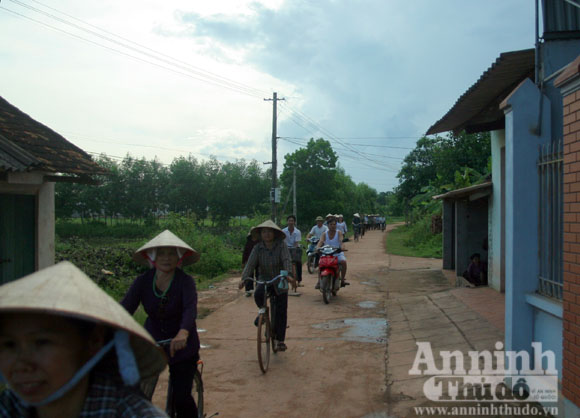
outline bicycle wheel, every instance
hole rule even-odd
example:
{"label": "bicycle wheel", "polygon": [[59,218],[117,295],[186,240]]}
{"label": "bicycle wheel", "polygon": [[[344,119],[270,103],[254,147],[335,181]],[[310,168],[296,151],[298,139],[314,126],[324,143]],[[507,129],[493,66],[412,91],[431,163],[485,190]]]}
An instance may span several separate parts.
{"label": "bicycle wheel", "polygon": [[[196,404],[198,411],[198,418],[203,418],[204,403],[203,384],[200,371],[196,369],[194,376],[191,393],[194,400]],[[173,388],[170,380],[168,384],[166,403],[165,410],[169,418],[175,418],[176,414],[175,407],[173,401]]]}
{"label": "bicycle wheel", "polygon": [[192,391],[192,395],[196,403],[198,411],[198,418],[204,418],[204,394],[203,383],[200,370],[196,370],[194,377]]}
{"label": "bicycle wheel", "polygon": [[257,343],[258,359],[260,368],[264,374],[266,373],[268,368],[270,356],[270,347],[271,343],[270,336],[270,322],[268,312],[268,308],[266,308],[265,312],[259,315],[258,326]]}
{"label": "bicycle wheel", "polygon": [[309,274],[313,274],[315,269],[314,270],[314,265],[315,257],[313,256],[309,256],[307,262],[307,266]]}
{"label": "bicycle wheel", "polygon": [[273,297],[271,297],[270,302],[270,331],[271,347],[273,352],[277,354],[278,348],[276,342],[276,335],[275,331],[276,329],[275,325],[276,311],[276,306],[274,302]]}
{"label": "bicycle wheel", "polygon": [[173,389],[172,384],[170,379],[168,382],[167,396],[166,401],[166,405],[165,410],[169,418],[174,418],[176,415],[176,413],[173,400]]}

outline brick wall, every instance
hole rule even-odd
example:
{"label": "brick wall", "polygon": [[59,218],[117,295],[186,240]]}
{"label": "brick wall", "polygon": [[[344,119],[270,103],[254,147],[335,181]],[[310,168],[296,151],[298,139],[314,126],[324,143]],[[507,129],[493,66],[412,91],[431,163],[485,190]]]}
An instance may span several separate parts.
{"label": "brick wall", "polygon": [[562,392],[565,397],[580,407],[580,90],[567,90],[563,88],[565,84],[577,78],[579,65],[572,63],[564,74],[556,80],[556,85],[562,88],[563,94],[564,174],[564,233],[563,258],[564,262],[563,271],[564,280],[563,309],[563,353]]}

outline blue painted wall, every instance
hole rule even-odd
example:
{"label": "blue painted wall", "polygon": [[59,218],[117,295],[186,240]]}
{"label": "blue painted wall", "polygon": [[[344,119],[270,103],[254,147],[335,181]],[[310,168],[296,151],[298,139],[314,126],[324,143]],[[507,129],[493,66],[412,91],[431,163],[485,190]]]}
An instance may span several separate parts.
{"label": "blue painted wall", "polygon": [[[504,110],[506,114],[505,129],[506,163],[506,316],[506,350],[523,350],[530,351],[534,335],[534,311],[532,306],[527,303],[525,295],[536,291],[538,282],[538,176],[537,168],[538,146],[549,141],[551,121],[550,100],[544,96],[541,101],[541,94],[537,86],[528,78],[509,96]],[[542,136],[538,137],[534,133],[537,128],[538,117],[541,113],[542,126],[549,129],[542,129]],[[540,114],[540,104],[543,108]]]}

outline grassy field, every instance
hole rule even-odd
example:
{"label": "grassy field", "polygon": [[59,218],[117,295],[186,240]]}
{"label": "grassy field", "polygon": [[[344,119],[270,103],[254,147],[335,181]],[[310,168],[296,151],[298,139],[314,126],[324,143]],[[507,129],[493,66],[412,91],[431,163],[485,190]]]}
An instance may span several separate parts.
{"label": "grassy field", "polygon": [[386,252],[390,254],[396,255],[427,258],[442,258],[442,234],[432,234],[427,226],[425,221],[422,220],[412,225],[402,225],[389,232],[386,237]]}

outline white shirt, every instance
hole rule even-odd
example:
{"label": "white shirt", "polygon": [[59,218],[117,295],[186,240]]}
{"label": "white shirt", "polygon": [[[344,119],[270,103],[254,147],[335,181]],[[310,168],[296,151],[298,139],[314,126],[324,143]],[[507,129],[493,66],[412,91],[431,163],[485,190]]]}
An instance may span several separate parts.
{"label": "white shirt", "polygon": [[319,228],[318,225],[314,225],[311,230],[310,233],[310,234],[315,236],[319,239],[320,239],[323,233],[329,230],[328,229],[324,224],[323,226]]}
{"label": "white shirt", "polygon": [[337,230],[339,230],[344,234],[342,235],[346,234],[347,230],[347,227],[346,222],[342,221],[344,222],[337,222]]}
{"label": "white shirt", "polygon": [[333,238],[334,239],[330,239],[328,230],[326,233],[324,244],[327,245],[331,246],[335,248],[339,248],[341,247],[341,243],[339,237],[339,233],[337,229]]}
{"label": "white shirt", "polygon": [[294,247],[301,242],[301,232],[296,227],[291,233],[288,228],[287,226],[286,228],[282,229],[286,236],[285,242],[288,247]]}

